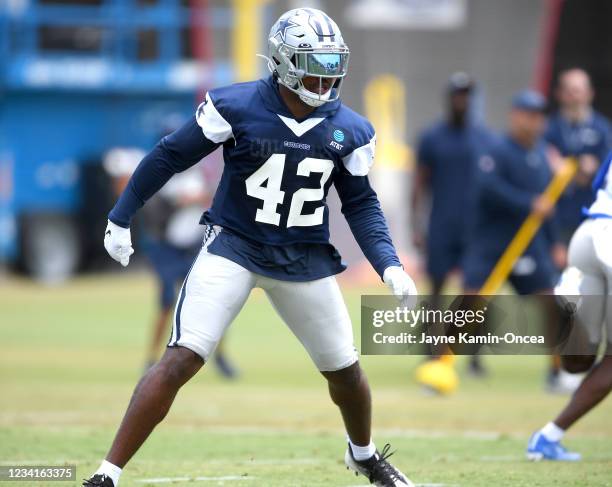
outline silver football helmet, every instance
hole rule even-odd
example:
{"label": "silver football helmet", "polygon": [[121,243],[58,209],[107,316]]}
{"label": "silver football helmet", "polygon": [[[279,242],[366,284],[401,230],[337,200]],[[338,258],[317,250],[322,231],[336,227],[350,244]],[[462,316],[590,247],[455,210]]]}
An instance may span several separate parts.
{"label": "silver football helmet", "polygon": [[[314,107],[320,106],[327,102],[334,101],[340,97],[341,87],[348,68],[349,50],[336,23],[320,9],[300,8],[285,12],[272,27],[268,40],[268,56],[261,56],[267,59],[270,71],[277,76],[278,82],[297,94],[304,103]],[[305,77],[319,77],[319,92],[309,91],[302,82]],[[332,84],[324,83],[323,79],[330,79]]]}

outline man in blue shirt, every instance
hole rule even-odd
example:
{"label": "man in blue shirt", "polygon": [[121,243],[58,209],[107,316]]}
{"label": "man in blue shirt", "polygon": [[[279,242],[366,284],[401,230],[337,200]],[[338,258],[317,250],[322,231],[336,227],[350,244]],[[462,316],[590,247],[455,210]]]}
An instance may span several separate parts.
{"label": "man in blue shirt", "polygon": [[[425,250],[427,262],[427,272],[431,280],[432,295],[439,296],[450,271],[460,268],[465,250],[468,226],[466,223],[473,211],[473,199],[477,161],[488,149],[493,137],[485,128],[474,123],[470,118],[470,102],[474,87],[474,81],[465,73],[459,72],[453,74],[449,80],[446,94],[447,112],[446,117],[426,129],[420,136],[417,154],[418,164],[413,191],[413,210],[415,226],[413,230],[413,235],[416,246]],[[426,239],[418,225],[428,192],[431,197],[431,210],[428,220]]]}
{"label": "man in blue shirt", "polygon": [[414,485],[388,461],[389,445],[379,453],[371,439],[371,403],[369,387],[353,344],[352,324],[334,276],[345,268],[329,239],[327,193],[333,183],[342,203],[342,211],[366,257],[398,298],[417,293],[413,282],[401,267],[376,195],[366,177],[374,158],[375,134],[370,122],[340,103],[340,92],[347,70],[349,51],[335,22],[323,12],[315,9],[293,9],[282,16],[273,26],[268,39],[268,64],[272,77],[210,91],[190,122],[163,140],[144,158],[110,215],[104,243],[111,257],[127,266],[132,251],[129,227],[132,216],[172,175],[188,168],[222,145],[225,167],[211,207],[201,218],[207,228],[202,249],[185,280],[176,306],[173,330],[165,355],[139,383],[106,460],[84,486],[117,487],[121,470],[168,411],[178,390],[202,367],[255,286],[263,289],[280,315],[307,350],[328,383],[331,399],[340,408],[349,441],[344,460],[347,467],[366,476],[372,484],[385,487],[404,487]]}
{"label": "man in blue shirt", "polygon": [[[478,163],[477,180],[477,203],[474,224],[470,232],[469,244],[465,259],[464,285],[468,292],[477,292],[483,285],[504,251],[528,215],[533,212],[545,218],[551,217],[553,206],[542,194],[552,178],[545,146],[541,136],[544,128],[546,101],[539,93],[529,90],[517,93],[513,99],[508,133],[492,146],[489,154],[482,157]],[[517,261],[510,276],[510,281],[517,293],[522,295],[551,292],[554,281],[554,268],[552,253],[559,254],[561,250],[553,223],[549,218],[538,232],[523,255]]]}
{"label": "man in blue shirt", "polygon": [[[565,261],[565,247],[560,243],[556,226],[551,217],[554,207],[543,194],[552,177],[546,146],[542,138],[545,120],[546,99],[533,90],[525,90],[514,95],[510,112],[508,133],[500,138],[487,155],[483,156],[478,163],[477,180],[476,212],[464,264],[464,286],[467,293],[477,293],[484,284],[494,267],[528,215],[532,212],[546,219],[542,227],[536,234],[527,249],[514,265],[508,280],[519,295],[550,294],[555,280],[555,264]],[[558,361],[553,360],[547,379],[549,387],[557,387],[559,367]]]}
{"label": "man in blue shirt", "polygon": [[[465,73],[456,71],[449,79],[445,96],[447,112],[445,118],[428,127],[419,138],[417,153],[418,164],[413,187],[413,240],[417,248],[424,251],[426,256],[426,268],[431,284],[431,295],[436,299],[441,293],[450,271],[461,268],[466,248],[469,222],[474,210],[475,180],[477,161],[487,151],[493,140],[493,135],[484,127],[475,123],[471,118],[471,102],[476,83]],[[477,356],[472,356],[469,363],[469,372],[476,376],[484,375],[485,371]],[[425,203],[429,196],[431,200],[431,209],[428,219],[426,237],[421,229]]]}
{"label": "man in blue shirt", "polygon": [[612,130],[608,120],[591,107],[594,94],[588,74],[580,69],[569,69],[560,74],[556,95],[560,109],[550,118],[544,138],[556,148],[563,157],[576,157],[580,166],[573,182],[568,186],[557,205],[557,216],[562,241],[567,244],[572,235],[582,220],[582,208],[587,207],[594,201],[590,186],[593,177],[608,152],[612,147]]}

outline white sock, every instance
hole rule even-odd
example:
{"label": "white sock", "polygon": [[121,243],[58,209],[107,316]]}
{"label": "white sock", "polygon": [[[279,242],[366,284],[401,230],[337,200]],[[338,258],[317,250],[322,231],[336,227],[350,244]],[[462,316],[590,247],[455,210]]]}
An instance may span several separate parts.
{"label": "white sock", "polygon": [[540,430],[544,437],[550,441],[554,442],[558,442],[563,438],[565,431],[552,422],[549,422]]}
{"label": "white sock", "polygon": [[100,467],[94,474],[103,474],[111,478],[115,487],[118,487],[119,483],[119,478],[121,474],[122,469],[111,463],[105,460],[103,460]]}
{"label": "white sock", "polygon": [[352,442],[349,438],[349,444],[355,460],[360,461],[367,460],[375,454],[376,450],[375,444],[370,440],[370,443],[366,446],[358,446],[352,443]]}

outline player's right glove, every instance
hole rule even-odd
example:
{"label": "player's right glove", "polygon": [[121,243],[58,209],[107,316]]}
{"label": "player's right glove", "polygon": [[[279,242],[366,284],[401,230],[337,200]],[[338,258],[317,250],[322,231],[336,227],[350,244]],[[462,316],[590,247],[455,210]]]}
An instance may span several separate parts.
{"label": "player's right glove", "polygon": [[391,266],[386,268],[383,274],[383,280],[387,285],[395,296],[401,301],[402,305],[410,308],[414,307],[418,293],[416,286],[412,278],[406,273],[402,267],[396,266]]}
{"label": "player's right glove", "polygon": [[132,246],[130,229],[121,227],[108,220],[104,238],[104,246],[110,256],[115,260],[125,267],[129,264],[130,257],[134,252]]}

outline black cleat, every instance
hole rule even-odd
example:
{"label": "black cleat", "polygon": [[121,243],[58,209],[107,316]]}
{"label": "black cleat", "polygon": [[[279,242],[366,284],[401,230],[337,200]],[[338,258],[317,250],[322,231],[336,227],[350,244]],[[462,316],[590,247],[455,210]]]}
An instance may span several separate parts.
{"label": "black cleat", "polygon": [[84,479],[82,486],[85,487],[115,487],[114,483],[111,478],[105,475],[101,474],[95,474],[89,479]]}
{"label": "black cleat", "polygon": [[390,444],[386,444],[382,450],[382,454],[377,451],[373,456],[366,460],[360,461],[355,460],[349,443],[345,456],[345,463],[348,469],[353,470],[357,476],[360,473],[369,479],[370,483],[378,487],[414,487],[414,484],[400,471],[391,465],[387,460],[394,452],[389,453],[390,448]]}

